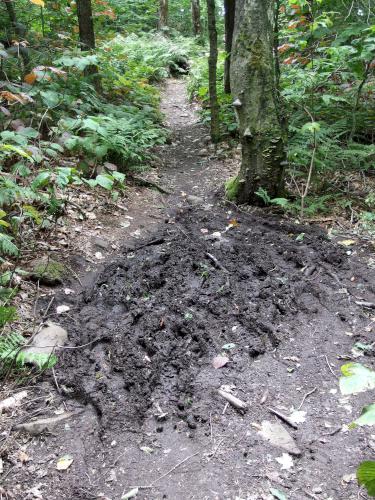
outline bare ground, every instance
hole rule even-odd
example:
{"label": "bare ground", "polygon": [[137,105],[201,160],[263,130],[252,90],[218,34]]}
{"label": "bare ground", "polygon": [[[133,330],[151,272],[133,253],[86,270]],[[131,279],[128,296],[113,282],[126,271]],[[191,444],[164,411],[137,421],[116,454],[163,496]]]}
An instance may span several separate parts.
{"label": "bare ground", "polygon": [[[69,304],[70,310],[62,322],[69,332],[69,348],[59,351],[59,362],[53,373],[28,388],[28,401],[11,415],[14,422],[70,411],[75,415],[41,436],[12,433],[6,417],[1,446],[4,472],[2,498],[87,499],[118,499],[137,486],[139,499],[203,500],[268,499],[281,492],[290,500],[367,498],[353,477],[359,461],[374,455],[375,441],[367,428],[348,429],[348,424],[359,415],[363,405],[373,402],[368,392],[351,398],[341,396],[338,386],[339,366],[352,359],[354,342],[371,343],[375,326],[373,312],[355,304],[357,300],[374,301],[374,270],[368,266],[369,252],[361,244],[345,247],[329,239],[321,227],[306,227],[262,213],[245,213],[224,205],[214,190],[233,172],[233,162],[220,160],[207,143],[207,132],[186,100],[184,81],[172,80],[167,84],[162,107],[174,136],[171,144],[159,151],[164,164],[149,177],[174,193],[168,197],[148,191],[130,200],[127,212],[109,218],[104,236],[121,248],[84,282],[84,290],[67,296],[62,289],[56,296],[56,304]],[[293,427],[281,422],[294,440],[293,465],[285,468],[285,449],[267,443],[258,432],[263,421],[280,422],[269,408],[287,415],[300,410],[300,421]],[[243,413],[226,403],[216,390],[222,386],[249,405]],[[56,470],[57,460],[68,453],[75,460],[65,472]],[[227,365],[215,370],[212,362],[219,354],[228,357]],[[373,366],[372,352],[360,361]],[[131,221],[131,229],[120,225],[125,221]],[[284,466],[275,459],[284,457]]]}

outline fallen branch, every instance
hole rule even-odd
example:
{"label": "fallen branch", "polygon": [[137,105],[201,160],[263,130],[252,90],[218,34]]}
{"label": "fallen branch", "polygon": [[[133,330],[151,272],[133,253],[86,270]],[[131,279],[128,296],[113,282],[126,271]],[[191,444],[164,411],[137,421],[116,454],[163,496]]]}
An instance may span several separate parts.
{"label": "fallen branch", "polygon": [[248,404],[244,402],[238,398],[229,393],[226,392],[220,389],[217,390],[218,394],[224,398],[227,401],[234,407],[239,410],[244,412],[248,410]]}
{"label": "fallen branch", "polygon": [[161,193],[169,195],[173,193],[171,192],[152,181],[147,180],[139,177],[132,177],[131,179],[136,185],[144,187],[153,188],[157,190]]}
{"label": "fallen branch", "polygon": [[289,417],[282,413],[278,411],[271,408],[268,408],[269,411],[290,426],[295,429],[298,429],[298,427]]}
{"label": "fallen branch", "polygon": [[302,407],[307,397],[311,395],[317,391],[317,387],[314,387],[313,389],[304,395],[300,405],[299,405],[298,409],[299,411]]}
{"label": "fallen branch", "polygon": [[65,413],[61,415],[55,417],[40,419],[33,422],[23,423],[24,424],[19,424],[13,427],[13,430],[26,432],[32,435],[38,435],[46,431],[50,431],[55,425],[64,420],[68,419],[72,417],[77,414],[71,413]]}
{"label": "fallen branch", "polygon": [[363,301],[355,301],[355,305],[356,304],[365,308],[374,309],[375,309],[375,303],[371,302]]}
{"label": "fallen branch", "polygon": [[216,257],[208,252],[206,252],[205,255],[212,261],[215,266],[216,267],[229,274],[229,271],[220,263]]}

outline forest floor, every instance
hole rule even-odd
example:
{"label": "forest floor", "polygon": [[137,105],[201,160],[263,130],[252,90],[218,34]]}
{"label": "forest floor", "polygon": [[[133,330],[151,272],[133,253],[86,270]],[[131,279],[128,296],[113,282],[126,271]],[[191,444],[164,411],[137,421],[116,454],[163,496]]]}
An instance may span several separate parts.
{"label": "forest floor", "polygon": [[[214,152],[207,141],[207,131],[187,101],[184,80],[168,80],[163,96],[162,109],[173,135],[171,143],[158,150],[162,162],[149,176],[173,194],[165,195],[147,189],[130,191],[127,207],[98,216],[77,232],[76,253],[70,260],[83,285],[67,283],[56,294],[49,318],[68,329],[68,345],[58,351],[59,361],[52,372],[27,387],[27,397],[20,407],[2,415],[2,452],[4,471],[0,491],[3,498],[60,500],[119,499],[124,498],[185,500],[312,499],[353,500],[367,497],[357,484],[354,473],[360,461],[375,454],[375,436],[364,427],[349,430],[348,425],[359,416],[363,406],[373,402],[368,393],[343,397],[339,389],[340,366],[364,353],[352,348],[355,343],[372,344],[375,327],[374,311],[358,305],[358,301],[374,302],[375,280],[370,244],[357,239],[347,246],[347,233],[329,239],[320,226],[304,226],[259,210],[246,212],[225,204],[218,187],[236,171],[236,161],[226,159],[224,152]],[[10,430],[14,424],[37,418],[69,416],[47,432],[30,435]],[[99,245],[104,258],[99,267],[94,258],[80,266],[89,246]],[[221,388],[248,405],[242,411],[231,404],[217,390]],[[69,305],[70,311],[56,316],[54,306]],[[40,300],[41,316],[50,300],[48,295]],[[370,349],[363,359],[371,366],[375,363]]]}

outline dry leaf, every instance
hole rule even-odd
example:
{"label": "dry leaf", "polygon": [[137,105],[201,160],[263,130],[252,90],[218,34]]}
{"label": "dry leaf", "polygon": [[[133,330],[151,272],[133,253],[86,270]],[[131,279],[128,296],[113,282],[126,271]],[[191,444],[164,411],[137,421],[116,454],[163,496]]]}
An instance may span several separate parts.
{"label": "dry leaf", "polygon": [[62,471],[67,470],[72,464],[74,459],[73,458],[71,455],[65,455],[58,459],[56,466],[56,469]]}
{"label": "dry leaf", "polygon": [[339,245],[346,246],[346,247],[351,246],[357,243],[356,242],[355,240],[346,239],[348,240],[343,240],[338,242]]}
{"label": "dry leaf", "polygon": [[56,313],[58,314],[62,314],[69,311],[70,309],[71,308],[67,305],[61,305],[56,307]]}
{"label": "dry leaf", "polygon": [[21,450],[18,455],[18,457],[21,463],[25,463],[29,461],[29,457],[25,452]]}
{"label": "dry leaf", "polygon": [[217,356],[213,359],[212,364],[215,369],[218,369],[225,366],[229,361],[229,358],[225,356]]}
{"label": "dry leaf", "polygon": [[32,73],[28,73],[24,78],[24,80],[27,84],[32,85],[34,84],[37,78],[37,75],[35,73],[31,72]]}
{"label": "dry leaf", "polygon": [[293,461],[292,456],[287,453],[283,453],[281,457],[277,457],[275,460],[281,465],[281,469],[284,470],[288,470],[292,468],[294,464]]}
{"label": "dry leaf", "polygon": [[304,411],[295,410],[289,417],[289,418],[293,423],[298,424],[305,422],[306,418],[305,419],[306,412]]}

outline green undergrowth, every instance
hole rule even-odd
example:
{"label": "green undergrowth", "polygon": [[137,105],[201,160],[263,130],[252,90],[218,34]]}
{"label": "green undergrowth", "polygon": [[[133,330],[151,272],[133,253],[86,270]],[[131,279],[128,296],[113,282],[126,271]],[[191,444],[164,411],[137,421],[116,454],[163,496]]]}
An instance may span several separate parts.
{"label": "green undergrowth", "polygon": [[[2,69],[7,75],[0,93],[0,270],[0,285],[1,329],[14,340],[19,333],[10,331],[9,325],[17,318],[12,303],[24,273],[18,262],[24,260],[24,251],[36,234],[46,235],[69,206],[71,189],[84,188],[106,192],[109,199],[116,201],[126,187],[126,177],[130,172],[146,168],[152,156],[152,149],[168,140],[168,132],[162,124],[162,116],[159,110],[160,98],[159,85],[167,76],[184,74],[188,68],[190,53],[196,50],[194,41],[178,37],[172,40],[156,33],[112,37],[100,42],[95,53],[86,53],[62,45],[59,49],[43,53],[43,59],[37,54],[28,74],[22,75],[20,65],[10,58],[2,59]],[[6,342],[0,351],[9,355]],[[97,76],[91,76],[93,66],[97,68]]]}

